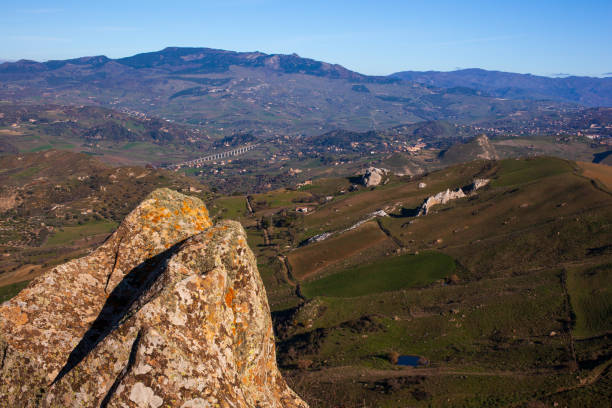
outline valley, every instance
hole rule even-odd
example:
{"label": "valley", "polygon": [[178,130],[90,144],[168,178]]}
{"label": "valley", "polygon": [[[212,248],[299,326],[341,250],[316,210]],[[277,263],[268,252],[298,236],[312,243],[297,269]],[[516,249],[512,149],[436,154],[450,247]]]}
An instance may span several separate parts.
{"label": "valley", "polygon": [[[612,197],[608,186],[610,167],[599,164],[583,164],[556,158],[477,160],[413,176],[391,175],[379,185],[367,188],[353,176],[317,178],[301,186],[244,195],[226,196],[211,192],[193,178],[169,171],[139,168],[110,168],[87,155],[51,151],[4,157],[4,183],[33,180],[19,188],[14,182],[15,200],[10,212],[23,227],[4,225],[4,231],[29,231],[29,235],[4,237],[2,287],[8,298],[28,281],[57,263],[86,254],[105,239],[141,194],[158,186],[169,186],[204,198],[214,219],[238,219],[244,226],[269,298],[276,333],[279,365],[292,388],[314,407],[364,404],[375,406],[481,406],[518,405],[535,400],[579,405],[594,401],[609,385],[609,287]],[[491,179],[490,183],[468,196],[432,208],[426,215],[416,216],[416,209],[430,196],[444,190],[466,187],[476,179]],[[426,367],[400,368],[389,362],[390,354],[424,356]],[[309,237],[333,232],[329,238],[309,244]],[[10,170],[19,161],[25,170],[49,162],[35,171]],[[134,182],[144,188],[135,193]]]}
{"label": "valley", "polygon": [[[194,362],[200,359],[178,339],[185,332],[203,354],[214,348],[214,370],[226,364],[225,353],[235,354],[238,383],[222,378],[210,389],[252,387],[262,401],[267,397],[267,366],[274,377],[272,406],[349,407],[607,407],[612,390],[612,149],[612,118],[606,78],[548,78],[488,71],[402,72],[387,76],[364,75],[333,64],[292,55],[169,46],[163,50],[114,59],[103,56],[41,62],[23,60],[0,64],[0,301],[12,350],[0,332],[0,346],[6,356],[31,340],[34,357],[37,336],[23,337],[18,330],[37,330],[41,321],[72,337],[60,347],[68,357],[66,364],[57,356],[53,372],[36,371],[47,398],[73,398],[62,390],[87,384],[91,401],[123,398],[143,407],[161,404],[142,381],[129,396],[117,384],[151,372],[180,378],[176,390],[195,389],[176,361],[188,361],[201,378],[219,380]],[[177,347],[131,369],[143,338],[152,325]],[[73,300],[83,308],[68,314],[74,322],[64,328],[60,312],[36,321],[34,310],[69,310],[69,290],[90,294],[95,302]],[[108,393],[98,396],[96,364],[113,366],[104,383]],[[264,356],[256,378],[247,369],[245,352]],[[184,324],[196,314],[208,329],[201,333],[199,323]],[[213,339],[229,347],[219,354]],[[119,275],[115,269],[123,262],[130,265]],[[168,354],[177,359],[163,368]],[[170,396],[183,393],[163,386]],[[103,348],[107,354],[85,358]]]}

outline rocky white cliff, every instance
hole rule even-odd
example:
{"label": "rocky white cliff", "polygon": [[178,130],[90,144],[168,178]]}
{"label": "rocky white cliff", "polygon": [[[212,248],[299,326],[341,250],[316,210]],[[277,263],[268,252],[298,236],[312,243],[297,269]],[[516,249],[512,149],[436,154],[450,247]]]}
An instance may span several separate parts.
{"label": "rocky white cliff", "polygon": [[433,206],[449,203],[449,201],[465,197],[477,190],[485,186],[489,183],[490,179],[474,179],[472,183],[467,187],[454,190],[447,189],[432,196],[428,197],[418,209],[417,216],[427,215]]}

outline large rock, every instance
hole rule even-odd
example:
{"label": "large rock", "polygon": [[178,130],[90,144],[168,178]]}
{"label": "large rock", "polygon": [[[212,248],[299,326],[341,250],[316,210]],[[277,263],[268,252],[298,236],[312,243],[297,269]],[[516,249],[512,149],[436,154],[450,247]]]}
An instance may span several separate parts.
{"label": "large rock", "polygon": [[469,192],[473,192],[488,185],[491,179],[475,178],[472,183],[467,189]]}
{"label": "large rock", "polygon": [[435,195],[428,197],[421,206],[418,211],[418,215],[427,215],[431,208],[436,205],[445,204],[452,200],[459,198],[462,198],[466,196],[462,189],[453,190],[447,189],[447,190],[440,192]]}
{"label": "large rock", "polygon": [[433,206],[447,203],[452,200],[465,197],[475,192],[475,191],[488,185],[491,180],[488,179],[477,178],[468,186],[454,190],[447,189],[425,199],[422,205],[418,209],[416,216],[427,215]]}
{"label": "large rock", "polygon": [[0,306],[0,353],[3,357],[0,369],[0,406],[5,407],[270,407],[308,407],[286,384],[277,368],[270,312],[264,288],[256,267],[256,261],[246,242],[246,235],[239,223],[226,221],[213,227],[201,200],[163,189],[154,192],[126,218],[115,233],[92,254],[57,267],[34,281],[16,297]]}
{"label": "large rock", "polygon": [[365,172],[362,178],[362,184],[367,187],[371,187],[376,186],[382,183],[389,172],[387,169],[373,167],[369,167]]}

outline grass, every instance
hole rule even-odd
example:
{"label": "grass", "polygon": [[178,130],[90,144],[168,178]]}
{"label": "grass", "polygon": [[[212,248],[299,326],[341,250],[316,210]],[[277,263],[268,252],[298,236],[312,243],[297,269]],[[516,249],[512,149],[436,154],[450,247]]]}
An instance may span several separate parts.
{"label": "grass", "polygon": [[117,223],[105,220],[95,221],[80,225],[63,227],[62,230],[57,231],[46,240],[46,245],[59,245],[66,244],[85,237],[88,236],[105,233],[111,233],[117,227]]}
{"label": "grass", "polygon": [[387,237],[374,222],[368,222],[358,228],[330,238],[321,242],[308,245],[291,252],[288,256],[289,261],[292,267],[293,275],[298,279],[302,279],[310,277],[318,273],[323,269],[341,261],[345,260],[372,247],[388,241]]}
{"label": "grass", "polygon": [[144,142],[129,142],[127,143],[120,148],[123,150],[130,150],[136,148],[149,148],[152,146],[148,143]]}
{"label": "grass", "polygon": [[200,168],[192,168],[188,167],[186,168],[182,168],[181,171],[182,172],[186,175],[192,176],[202,171]]}
{"label": "grass", "polygon": [[[424,256],[438,250],[455,259],[459,285],[426,285],[447,274],[430,274],[416,267],[402,267],[401,257],[383,257],[378,260],[347,252],[366,238],[337,236],[321,243],[302,247],[288,254],[295,278],[306,272],[314,281],[301,281],[302,294],[324,305],[307,319],[293,320],[294,337],[313,331],[326,333],[315,349],[300,351],[300,341],[282,340],[280,349],[293,344],[299,358],[311,360],[325,368],[313,378],[313,386],[325,385],[308,401],[313,407],[334,406],[325,371],[327,366],[346,372],[362,369],[392,370],[384,355],[390,351],[427,357],[432,369],[464,371],[469,375],[431,375],[418,386],[430,394],[430,400],[415,401],[410,387],[383,394],[363,384],[369,374],[357,378],[362,399],[348,406],[520,406],[578,382],[568,368],[572,358],[564,325],[568,316],[563,289],[559,276],[566,262],[610,262],[610,196],[573,171],[572,163],[556,158],[499,161],[489,172],[474,173],[464,165],[422,177],[428,188],[417,189],[415,181],[355,192],[337,197],[304,218],[305,233],[321,230],[335,230],[362,217],[368,211],[399,202],[403,208],[412,209],[426,196],[449,187],[459,187],[476,176],[490,178],[494,172],[498,175],[493,184],[469,198],[440,207],[426,217],[413,218],[396,211],[379,222],[411,252],[420,251]],[[582,371],[592,360],[609,358],[609,337],[599,335],[610,332],[609,285],[611,268],[569,270],[568,285],[576,322],[576,348]],[[605,400],[608,383],[574,391],[557,401],[571,401],[571,406],[589,406]],[[373,329],[358,329],[365,316],[379,324]],[[318,272],[317,264],[333,257],[334,265]],[[334,383],[352,387],[357,376]],[[362,264],[346,265],[347,257],[358,258]],[[412,276],[406,272],[422,272],[422,276]],[[546,399],[549,406],[558,399]]]}
{"label": "grass", "polygon": [[606,264],[590,268],[583,270],[574,270],[568,271],[567,285],[573,310],[576,316],[575,335],[579,338],[585,338],[599,335],[612,331],[612,264]]}
{"label": "grass", "polygon": [[26,179],[31,177],[35,175],[40,169],[41,168],[37,166],[33,166],[12,175],[11,176],[12,178],[17,179]]}
{"label": "grass", "polygon": [[55,149],[73,149],[75,148],[75,144],[63,141],[51,141],[50,143],[52,144]]}
{"label": "grass", "polygon": [[232,197],[224,197],[216,200],[213,204],[217,207],[218,213],[216,213],[225,219],[229,219],[238,220],[244,217],[247,210],[246,201],[245,197],[241,196],[234,196]]}
{"label": "grass", "polygon": [[582,175],[589,178],[600,181],[609,191],[612,191],[612,167],[605,165],[592,163],[580,162],[579,161],[578,166],[583,170]]}
{"label": "grass", "polygon": [[53,149],[52,148],[54,147],[50,144],[45,144],[47,145],[43,145],[32,148],[27,151],[31,153],[36,152],[47,150]]}
{"label": "grass", "polygon": [[426,182],[427,187],[423,189],[418,188],[419,181],[401,182],[396,179],[385,185],[370,189],[362,188],[358,191],[338,196],[331,202],[321,206],[313,213],[304,218],[305,226],[309,228],[308,233],[314,235],[313,231],[320,232],[345,228],[364,218],[367,214],[385,207],[400,203],[407,208],[413,208],[421,204],[427,196],[435,194],[448,188],[456,188],[470,183],[475,174],[479,173],[483,166],[482,162],[474,162],[466,165],[452,167],[431,174],[420,180]]}
{"label": "grass", "polygon": [[304,200],[309,201],[312,196],[310,193],[302,191],[279,190],[267,193],[254,195],[254,205],[258,208],[260,207],[271,208],[290,207],[299,205],[293,200]]}
{"label": "grass", "polygon": [[[425,288],[411,288],[356,297],[328,297],[318,299],[323,305],[323,314],[313,322],[313,329],[328,328],[328,334],[317,354],[306,357],[328,362],[330,366],[355,366],[383,369],[393,368],[384,357],[387,351],[424,356],[436,367],[478,372],[491,370],[524,372],[529,370],[554,367],[567,361],[569,355],[565,346],[566,339],[560,336],[550,337],[549,332],[561,330],[560,319],[563,315],[563,297],[557,269],[523,276],[473,282],[467,285],[431,285]],[[353,321],[366,314],[379,323],[379,329],[356,332],[343,326],[342,322]]]}
{"label": "grass", "polygon": [[505,160],[501,162],[501,168],[497,179],[492,181],[492,185],[498,187],[516,185],[559,174],[566,173],[572,171],[571,165],[567,162],[563,160],[555,158],[538,158],[537,160],[533,159]]}
{"label": "grass", "polygon": [[29,281],[25,281],[21,282],[15,283],[0,287],[0,303],[4,302],[11,299],[19,293],[22,289],[26,287]]}
{"label": "grass", "polygon": [[319,296],[338,297],[353,297],[419,286],[425,286],[452,274],[455,269],[454,260],[449,256],[435,252],[430,252],[417,255],[404,255],[383,259],[365,266],[347,270],[332,275],[312,282],[306,283],[303,288],[304,294],[309,297]]}
{"label": "grass", "polygon": [[345,178],[325,178],[316,180],[310,185],[306,185],[299,188],[299,191],[307,191],[320,196],[332,196],[342,190],[346,190],[350,187],[351,183]]}

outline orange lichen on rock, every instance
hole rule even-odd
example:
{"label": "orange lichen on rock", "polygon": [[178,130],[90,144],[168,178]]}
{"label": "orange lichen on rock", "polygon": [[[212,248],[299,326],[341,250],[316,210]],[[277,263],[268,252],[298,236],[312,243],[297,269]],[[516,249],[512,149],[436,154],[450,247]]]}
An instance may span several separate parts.
{"label": "orange lichen on rock", "polygon": [[18,306],[10,306],[0,309],[0,313],[3,318],[15,325],[20,326],[25,325],[28,321],[28,315],[22,312],[21,308]]}
{"label": "orange lichen on rock", "polygon": [[234,291],[234,289],[230,287],[227,292],[225,296],[225,302],[228,307],[233,307]]}
{"label": "orange lichen on rock", "polygon": [[0,306],[0,344],[4,349],[4,363],[0,368],[0,407],[71,407],[94,406],[121,407],[189,407],[212,406],[290,408],[307,408],[306,404],[288,387],[277,368],[270,310],[254,256],[246,244],[246,232],[237,222],[224,222],[213,228],[206,209],[200,200],[164,188],[154,192],[124,220],[112,237],[90,255],[57,267],[39,278],[17,297]]}

